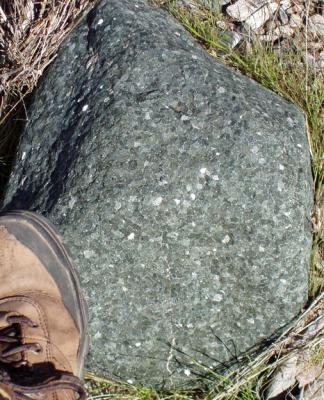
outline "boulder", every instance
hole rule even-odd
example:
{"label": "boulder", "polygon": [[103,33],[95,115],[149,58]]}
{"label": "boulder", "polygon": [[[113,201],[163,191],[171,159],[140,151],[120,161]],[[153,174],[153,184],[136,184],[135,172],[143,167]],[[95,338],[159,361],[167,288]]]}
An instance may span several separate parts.
{"label": "boulder", "polygon": [[143,0],[111,0],[101,2],[67,39],[35,91],[28,113],[28,122],[23,132],[3,204],[4,209],[23,208],[40,212],[57,225],[71,250],[80,274],[90,313],[90,351],[87,368],[105,376],[158,387],[191,385],[197,374],[205,373],[203,366],[215,368],[276,332],[298,314],[306,301],[311,241],[310,216],[312,205],[312,185],[309,154],[303,115],[296,107],[238,72],[218,62],[205,52],[175,20]]}

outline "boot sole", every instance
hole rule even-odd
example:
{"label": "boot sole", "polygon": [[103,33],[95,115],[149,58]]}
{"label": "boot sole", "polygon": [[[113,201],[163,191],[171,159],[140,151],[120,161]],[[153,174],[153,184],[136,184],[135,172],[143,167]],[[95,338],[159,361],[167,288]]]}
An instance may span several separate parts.
{"label": "boot sole", "polygon": [[27,211],[9,211],[0,214],[0,224],[6,227],[9,233],[15,236],[21,243],[27,247],[38,257],[45,267],[56,283],[62,296],[63,302],[74,320],[77,327],[80,333],[80,344],[78,358],[79,374],[80,378],[84,367],[84,361],[87,354],[89,346],[88,327],[88,311],[86,303],[82,294],[79,278],[72,261],[70,254],[64,245],[61,237],[54,226],[45,218],[35,213]]}

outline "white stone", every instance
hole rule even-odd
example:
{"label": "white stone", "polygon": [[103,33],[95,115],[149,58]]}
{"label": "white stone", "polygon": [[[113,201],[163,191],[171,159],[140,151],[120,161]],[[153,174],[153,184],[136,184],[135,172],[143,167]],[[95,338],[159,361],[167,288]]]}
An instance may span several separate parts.
{"label": "white stone", "polygon": [[253,1],[242,0],[238,0],[238,1],[228,7],[227,7],[226,11],[228,15],[229,15],[236,20],[241,21],[241,22],[245,21],[254,14],[254,15],[258,13],[268,2],[267,0],[256,0],[252,2]]}
{"label": "white stone", "polygon": [[323,16],[319,14],[315,14],[308,18],[309,24],[309,29],[313,34],[324,37],[324,16]]}
{"label": "white stone", "polygon": [[89,106],[88,105],[84,105],[82,108],[83,113],[84,112],[88,110]]}
{"label": "white stone", "polygon": [[103,23],[103,19],[99,19],[97,24],[100,25]]}
{"label": "white stone", "polygon": [[225,30],[227,27],[226,23],[225,22],[225,21],[220,20],[216,22],[217,27],[219,27],[221,29]]}
{"label": "white stone", "polygon": [[232,33],[231,31],[231,37],[228,44],[230,48],[235,48],[241,41],[243,37],[242,36],[242,35],[237,32],[233,31]]}
{"label": "white stone", "polygon": [[290,19],[289,23],[292,28],[296,28],[300,27],[303,23],[303,21],[301,17],[299,16],[301,15],[296,14],[292,14],[290,18]]}
{"label": "white stone", "polygon": [[261,8],[259,9],[250,16],[245,20],[245,26],[249,27],[250,29],[255,30],[263,26],[270,18],[275,13],[278,8],[278,4],[273,2],[270,3],[265,5]]}
{"label": "white stone", "polygon": [[256,11],[256,7],[245,0],[238,0],[238,1],[231,5],[226,9],[227,14],[236,20],[243,22],[244,21],[255,11]]}

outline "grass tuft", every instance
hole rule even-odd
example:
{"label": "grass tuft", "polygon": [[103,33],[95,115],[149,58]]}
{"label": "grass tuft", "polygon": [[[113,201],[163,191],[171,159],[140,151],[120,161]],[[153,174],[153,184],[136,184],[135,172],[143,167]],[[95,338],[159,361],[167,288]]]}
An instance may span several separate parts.
{"label": "grass tuft", "polygon": [[204,395],[202,389],[178,390],[156,390],[152,388],[145,387],[115,380],[115,381],[103,378],[101,378],[90,372],[87,372],[85,376],[86,386],[90,395],[89,400],[107,399],[128,400],[195,400],[202,399]]}

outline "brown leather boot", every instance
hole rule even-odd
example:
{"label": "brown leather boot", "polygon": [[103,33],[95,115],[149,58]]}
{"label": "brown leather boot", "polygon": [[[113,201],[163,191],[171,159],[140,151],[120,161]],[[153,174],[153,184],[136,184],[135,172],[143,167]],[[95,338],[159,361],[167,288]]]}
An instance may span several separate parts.
{"label": "brown leather boot", "polygon": [[53,226],[44,218],[30,212],[17,211],[0,214],[0,399],[19,399],[28,400],[35,398],[56,400],[83,399],[85,394],[80,378],[81,378],[88,345],[87,332],[87,314],[85,302],[82,296],[78,279],[69,256]]}

